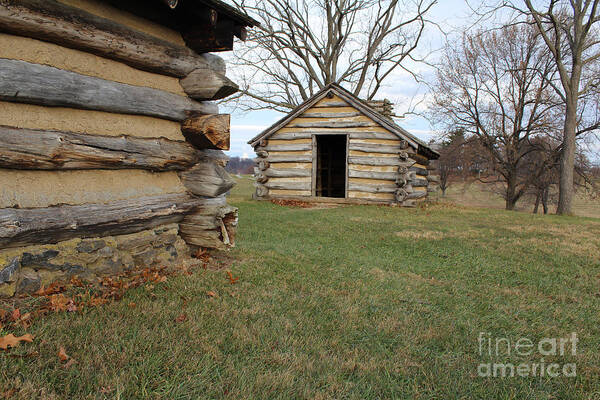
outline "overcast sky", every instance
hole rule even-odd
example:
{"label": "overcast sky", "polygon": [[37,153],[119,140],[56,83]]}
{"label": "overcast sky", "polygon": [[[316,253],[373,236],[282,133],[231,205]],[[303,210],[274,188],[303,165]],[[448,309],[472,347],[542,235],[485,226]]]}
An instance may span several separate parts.
{"label": "overcast sky", "polygon": [[[245,113],[240,113],[233,110],[228,110],[226,105],[221,106],[222,112],[231,112],[231,151],[227,153],[231,156],[254,157],[253,149],[245,143],[254,136],[268,127],[284,115],[274,111],[256,111]],[[406,72],[398,70],[388,78],[385,86],[378,93],[377,97],[380,99],[387,98],[395,104],[395,112],[399,114],[407,111],[411,104],[416,104],[426,91],[424,85],[416,83]],[[450,32],[458,27],[467,25],[472,22],[471,11],[465,0],[439,0],[439,4],[434,7],[429,17],[433,21],[442,26],[445,32]],[[410,115],[402,119],[396,119],[397,123],[418,137],[427,141],[435,136],[434,128],[422,117]],[[430,27],[423,42],[422,50],[427,52],[439,48],[443,42],[444,36],[438,28]],[[414,66],[424,77],[432,77],[432,70],[423,64]],[[422,103],[417,109],[422,111],[426,105]]]}

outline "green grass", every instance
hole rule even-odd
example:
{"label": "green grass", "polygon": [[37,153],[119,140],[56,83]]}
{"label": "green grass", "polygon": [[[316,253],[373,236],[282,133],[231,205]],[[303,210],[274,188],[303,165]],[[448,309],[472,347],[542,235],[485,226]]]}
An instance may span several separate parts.
{"label": "green grass", "polygon": [[[238,246],[230,254],[235,260],[231,268],[239,283],[230,286],[223,271],[209,271],[171,278],[151,291],[141,288],[128,292],[122,301],[74,314],[55,314],[36,322],[29,330],[37,340],[0,355],[0,388],[16,388],[15,398],[123,398],[197,399],[212,398],[253,399],[456,399],[594,399],[600,397],[600,219],[550,216],[438,205],[412,209],[370,206],[349,206],[326,209],[289,208],[250,200],[251,182],[243,177],[229,201],[240,208]],[[535,341],[545,337],[565,337],[576,331],[579,340],[577,356],[546,357],[544,362],[577,363],[577,378],[477,378],[477,364],[490,361],[479,353],[477,339],[480,331],[515,341],[524,336]],[[69,369],[62,368],[56,355],[61,345],[79,362]],[[540,356],[516,357],[499,357],[499,362],[539,362]],[[190,316],[185,323],[174,322],[183,309]],[[39,357],[9,357],[33,351],[39,352]],[[215,299],[205,295],[208,289],[219,293]]]}

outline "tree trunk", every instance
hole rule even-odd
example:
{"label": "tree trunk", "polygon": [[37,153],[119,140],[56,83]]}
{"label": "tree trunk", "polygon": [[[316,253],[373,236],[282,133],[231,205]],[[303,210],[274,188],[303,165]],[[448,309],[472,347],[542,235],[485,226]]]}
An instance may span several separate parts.
{"label": "tree trunk", "polygon": [[548,214],[548,203],[549,187],[546,187],[543,192],[542,195],[542,200],[543,210],[544,214]]}
{"label": "tree trunk", "polygon": [[536,194],[536,198],[535,205],[533,210],[533,214],[537,214],[538,212],[540,202],[541,198],[541,194],[539,190],[538,190]]}
{"label": "tree trunk", "polygon": [[[567,96],[566,115],[563,134],[563,145],[560,162],[559,195],[557,214],[563,215],[572,213],[572,203],[574,192],[574,167],[576,147],[577,111],[577,95]],[[571,83],[571,90],[575,91],[579,91],[579,79],[572,78]],[[573,72],[574,76],[577,73]],[[576,80],[577,84],[574,83]]]}
{"label": "tree trunk", "polygon": [[516,179],[513,174],[513,176],[508,177],[507,181],[507,185],[505,197],[506,200],[505,205],[505,210],[514,210],[516,203],[518,199],[516,195]]}

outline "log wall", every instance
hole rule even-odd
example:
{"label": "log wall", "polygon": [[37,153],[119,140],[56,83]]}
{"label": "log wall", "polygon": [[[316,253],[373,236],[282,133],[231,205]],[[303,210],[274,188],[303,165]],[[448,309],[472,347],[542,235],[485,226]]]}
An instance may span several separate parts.
{"label": "log wall", "polygon": [[420,192],[427,193],[427,159],[419,163],[410,157],[420,158],[415,154],[416,150],[409,147],[405,141],[364,115],[338,96],[323,99],[281,128],[274,134],[260,143],[255,149],[258,156],[255,170],[257,191],[256,197],[314,197],[313,177],[316,157],[313,151],[313,136],[321,134],[339,134],[348,136],[347,157],[348,172],[347,185],[347,199],[354,201],[413,204],[415,200],[421,200],[425,198]]}
{"label": "log wall", "polygon": [[[198,54],[187,47],[180,33],[111,6],[100,0],[7,0],[0,2],[0,189],[0,278],[0,295],[25,293],[56,280],[83,273],[93,277],[119,272],[130,267],[181,262],[180,255],[189,253],[183,239],[192,247],[230,248],[234,244],[237,210],[227,205],[224,195],[234,184],[224,169],[227,159],[221,150],[229,147],[229,115],[219,115],[214,101],[236,92],[237,86],[226,78],[223,59],[212,54]],[[31,264],[24,252],[32,253],[39,264]],[[122,244],[131,235],[132,246]],[[95,253],[116,255],[105,259]],[[140,246],[140,237],[148,242]]]}

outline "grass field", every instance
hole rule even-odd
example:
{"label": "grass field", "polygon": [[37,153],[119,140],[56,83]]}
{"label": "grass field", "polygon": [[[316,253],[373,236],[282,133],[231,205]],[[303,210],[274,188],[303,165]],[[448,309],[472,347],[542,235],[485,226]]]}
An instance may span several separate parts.
{"label": "grass field", "polygon": [[[198,271],[190,276],[176,276],[150,290],[143,287],[129,291],[121,301],[76,313],[58,313],[36,321],[28,330],[37,339],[0,355],[0,387],[16,398],[39,398],[274,399],[600,399],[600,220],[580,217],[561,217],[439,205],[410,209],[370,206],[350,206],[325,209],[299,209],[250,200],[251,180],[242,178],[229,200],[240,209],[238,245],[230,254],[234,262],[229,267],[239,281],[230,285],[223,271]],[[566,337],[575,331],[579,340],[576,355],[544,356],[544,363],[576,363],[576,377],[481,378],[476,375],[480,362],[540,363],[540,353],[524,356],[502,354],[493,358],[479,352],[478,338],[481,331],[492,338],[539,340]],[[78,363],[65,370],[56,355],[61,345]],[[184,322],[175,321],[184,309],[189,318]],[[17,357],[36,351],[37,357]],[[214,291],[218,297],[206,296],[207,291]]]}

